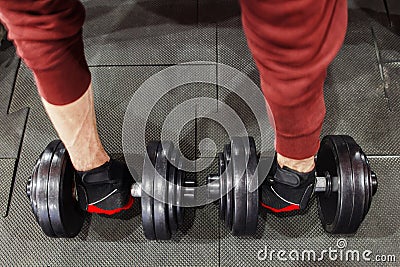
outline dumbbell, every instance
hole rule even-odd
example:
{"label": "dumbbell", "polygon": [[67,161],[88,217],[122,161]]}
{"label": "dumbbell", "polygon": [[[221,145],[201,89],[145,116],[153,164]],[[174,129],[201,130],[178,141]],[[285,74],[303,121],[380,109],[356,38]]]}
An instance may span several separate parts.
{"label": "dumbbell", "polygon": [[[369,210],[373,195],[377,192],[378,183],[376,174],[372,171],[366,156],[354,139],[349,136],[342,135],[336,136],[331,135],[323,137],[316,159],[316,178],[314,190],[318,200],[319,216],[323,227],[326,232],[334,234],[351,234],[357,231]],[[229,144],[225,145],[223,152],[218,154],[218,173],[208,176],[208,193],[211,200],[219,197],[218,205],[220,217],[233,235],[255,235],[258,220],[259,200],[260,195],[257,186],[260,182],[259,178],[260,170],[256,169],[259,161],[253,137],[234,137]]]}
{"label": "dumbbell", "polygon": [[[171,238],[183,221],[185,208],[179,204],[186,201],[190,202],[194,197],[193,181],[187,179],[185,173],[182,169],[182,163],[180,155],[170,142],[152,142],[148,144],[143,166],[142,181],[132,185],[131,191],[132,197],[141,197],[142,217],[142,222],[145,238],[153,240],[163,240]],[[26,193],[30,201],[32,210],[37,222],[45,234],[50,237],[56,237],[71,238],[76,236],[82,228],[86,214],[79,206],[79,199],[75,188],[77,176],[66,149],[60,140],[55,140],[48,145],[40,156],[27,183]]]}

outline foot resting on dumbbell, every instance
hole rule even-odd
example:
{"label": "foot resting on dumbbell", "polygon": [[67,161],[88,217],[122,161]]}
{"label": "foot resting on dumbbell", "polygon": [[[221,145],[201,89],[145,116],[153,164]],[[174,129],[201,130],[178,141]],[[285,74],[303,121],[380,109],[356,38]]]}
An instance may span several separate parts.
{"label": "foot resting on dumbbell", "polygon": [[315,180],[315,166],[311,171],[305,172],[300,172],[292,169],[286,166],[281,167],[277,162],[276,157],[275,159],[269,175],[262,185],[262,206],[274,212],[288,212],[296,210],[301,210],[305,209],[312,194]]}
{"label": "foot resting on dumbbell", "polygon": [[113,215],[127,209],[131,208],[133,204],[133,198],[130,193],[130,189],[133,182],[133,179],[127,167],[124,163],[111,159],[110,161],[96,168],[89,171],[77,172],[79,178],[77,184],[77,189],[80,207],[90,213]]}

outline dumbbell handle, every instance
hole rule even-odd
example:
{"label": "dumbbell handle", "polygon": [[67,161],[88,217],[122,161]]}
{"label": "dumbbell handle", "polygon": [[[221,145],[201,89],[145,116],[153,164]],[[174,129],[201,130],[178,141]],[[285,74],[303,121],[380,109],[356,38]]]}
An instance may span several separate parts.
{"label": "dumbbell handle", "polygon": [[[339,188],[339,179],[337,176],[331,177],[328,172],[327,174],[326,172],[325,176],[316,176],[315,185],[314,191],[318,193],[324,193],[329,194],[332,192],[338,192]],[[209,189],[209,193],[211,197],[213,197],[218,196],[219,192],[219,183],[211,183],[221,178],[219,176],[215,174],[211,174],[208,178]],[[373,194],[374,195],[377,190],[378,183],[377,181],[377,177],[375,173],[371,171]]]}
{"label": "dumbbell handle", "polygon": [[[190,181],[186,181],[186,185],[181,187],[183,197],[188,199],[192,199],[194,198],[195,190],[194,186]],[[142,182],[135,182],[131,187],[131,193],[132,197],[135,197],[140,198],[142,194],[142,192],[141,188]]]}
{"label": "dumbbell handle", "polygon": [[[337,192],[338,190],[338,177],[332,177],[318,176],[316,177],[315,188],[315,192],[326,192],[330,187],[330,191]],[[211,174],[208,178],[208,188],[210,196],[213,197],[218,196],[220,192],[219,191],[219,183],[215,183],[214,181],[216,181],[221,178],[219,176],[215,174]]]}

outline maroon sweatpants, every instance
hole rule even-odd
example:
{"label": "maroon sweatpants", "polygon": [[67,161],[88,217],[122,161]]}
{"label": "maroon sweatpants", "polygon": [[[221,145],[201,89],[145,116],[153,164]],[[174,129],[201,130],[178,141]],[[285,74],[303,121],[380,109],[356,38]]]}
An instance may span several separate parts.
{"label": "maroon sweatpants", "polygon": [[40,95],[50,103],[58,105],[64,105],[73,102],[85,93],[90,83],[91,78],[84,54],[82,38],[82,27],[85,17],[85,11],[83,5],[77,0],[0,0],[0,19],[9,31],[8,36],[15,44],[19,55],[33,72]]}
{"label": "maroon sweatpants", "polygon": [[[327,68],[341,46],[344,38],[347,22],[347,0],[240,0],[242,8],[242,22],[249,46],[260,73],[262,90],[269,105],[275,122],[276,132],[276,151],[289,158],[302,159],[314,155],[319,147],[319,137],[325,113],[325,107],[323,95],[323,86]],[[9,30],[9,38],[14,41],[18,53],[34,74],[40,95],[52,104],[63,105],[73,102],[85,93],[91,80],[90,73],[83,53],[82,30],[85,15],[84,6],[77,0],[0,0],[0,19]]]}
{"label": "maroon sweatpants", "polygon": [[296,159],[303,159],[315,155],[319,147],[319,138],[325,113],[323,86],[328,66],[339,50],[343,42],[347,26],[347,0],[241,0],[242,12],[242,21],[248,44],[260,73],[262,91],[271,109],[275,124],[276,142],[276,151],[282,155]]}

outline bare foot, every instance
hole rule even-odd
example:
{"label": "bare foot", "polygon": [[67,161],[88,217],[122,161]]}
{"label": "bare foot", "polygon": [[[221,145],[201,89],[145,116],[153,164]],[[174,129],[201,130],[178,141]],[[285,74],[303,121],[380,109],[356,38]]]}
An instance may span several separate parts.
{"label": "bare foot", "polygon": [[288,158],[283,156],[278,153],[277,154],[277,162],[282,169],[285,165],[289,168],[299,172],[306,173],[311,171],[315,168],[314,156],[305,159],[299,160]]}

